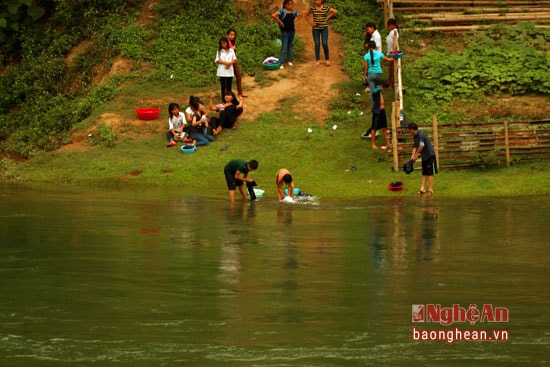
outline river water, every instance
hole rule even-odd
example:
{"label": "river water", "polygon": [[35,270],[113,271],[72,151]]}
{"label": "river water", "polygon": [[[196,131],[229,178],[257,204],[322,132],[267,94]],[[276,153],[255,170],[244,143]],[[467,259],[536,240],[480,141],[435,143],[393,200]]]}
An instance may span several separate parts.
{"label": "river water", "polygon": [[[226,196],[210,198],[175,193],[38,188],[0,185],[0,366],[433,366],[521,366],[550,365],[550,331],[549,230],[550,204],[549,197],[450,199],[410,196],[344,201],[311,198],[287,205],[266,197],[254,202],[229,203]],[[506,318],[450,319],[450,326],[426,317],[424,322],[412,322],[412,310],[431,308],[468,310],[472,304],[476,311],[506,309]],[[493,340],[467,340],[466,335],[485,335]]]}

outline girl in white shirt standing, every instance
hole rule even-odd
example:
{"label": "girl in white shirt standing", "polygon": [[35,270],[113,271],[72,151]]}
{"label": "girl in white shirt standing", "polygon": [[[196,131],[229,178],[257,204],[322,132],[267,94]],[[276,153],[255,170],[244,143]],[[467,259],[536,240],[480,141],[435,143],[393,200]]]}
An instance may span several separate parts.
{"label": "girl in white shirt standing", "polygon": [[233,65],[237,59],[234,50],[229,47],[229,42],[227,37],[222,37],[219,42],[219,48],[216,57],[215,61],[218,66],[217,75],[220,79],[221,91],[221,95],[224,96],[226,91],[232,91],[232,82],[234,75],[234,70]]}

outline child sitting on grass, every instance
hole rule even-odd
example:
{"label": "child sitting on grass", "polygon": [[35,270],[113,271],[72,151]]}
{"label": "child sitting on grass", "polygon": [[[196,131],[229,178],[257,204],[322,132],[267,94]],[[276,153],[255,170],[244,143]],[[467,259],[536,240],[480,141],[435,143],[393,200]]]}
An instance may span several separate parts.
{"label": "child sitting on grass", "polygon": [[168,108],[169,118],[169,130],[166,134],[168,141],[167,147],[175,146],[177,141],[183,141],[186,135],[185,130],[187,124],[184,113],[180,112],[180,108],[179,104],[175,103],[170,103]]}

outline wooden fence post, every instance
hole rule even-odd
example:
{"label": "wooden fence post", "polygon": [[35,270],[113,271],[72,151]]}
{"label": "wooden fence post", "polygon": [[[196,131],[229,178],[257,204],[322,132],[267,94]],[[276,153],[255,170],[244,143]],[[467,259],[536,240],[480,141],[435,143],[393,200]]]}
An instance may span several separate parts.
{"label": "wooden fence post", "polygon": [[508,122],[504,120],[505,143],[506,161],[506,166],[509,167],[510,167],[510,150],[509,141]]}
{"label": "wooden fence post", "polygon": [[383,3],[383,8],[385,20],[385,24],[387,24],[387,22],[389,19],[394,17],[393,14],[393,0],[385,0]]}
{"label": "wooden fence post", "polygon": [[396,173],[399,169],[398,143],[397,133],[398,135],[397,128],[399,125],[398,123],[400,119],[400,115],[399,102],[394,100],[392,108],[391,124],[392,132],[392,142],[393,164],[393,168]]}
{"label": "wooden fence post", "polygon": [[433,114],[433,130],[434,148],[436,156],[436,163],[438,170],[440,169],[439,156],[439,149],[438,130],[438,126],[437,115]]}

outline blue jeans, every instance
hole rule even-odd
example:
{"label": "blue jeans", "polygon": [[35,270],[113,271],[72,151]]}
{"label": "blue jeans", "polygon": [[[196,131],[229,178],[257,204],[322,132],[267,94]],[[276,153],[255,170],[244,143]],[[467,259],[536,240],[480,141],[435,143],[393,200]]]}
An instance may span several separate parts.
{"label": "blue jeans", "polygon": [[367,75],[367,80],[369,87],[371,91],[375,89],[376,87],[382,83],[383,79],[383,74],[381,73],[374,73],[368,72]]}
{"label": "blue jeans", "polygon": [[383,79],[383,74],[381,73],[369,73],[371,72],[367,73],[367,81],[371,92],[370,96],[371,102],[371,106],[373,103],[372,92],[376,87],[382,83]]}
{"label": "blue jeans", "polygon": [[320,61],[320,44],[321,42],[323,47],[325,58],[325,60],[329,60],[328,36],[328,26],[327,28],[321,29],[312,29],[312,33],[315,45],[315,53],[316,61]]}
{"label": "blue jeans", "polygon": [[283,64],[285,60],[284,55],[285,57],[285,52],[287,55],[287,61],[292,61],[292,53],[293,41],[295,36],[295,32],[288,32],[282,31],[281,37],[282,43],[279,60],[280,64]]}
{"label": "blue jeans", "polygon": [[214,141],[214,138],[211,136],[206,134],[198,133],[194,133],[190,135],[193,140],[196,140],[196,146],[208,145],[210,143],[208,142]]}

